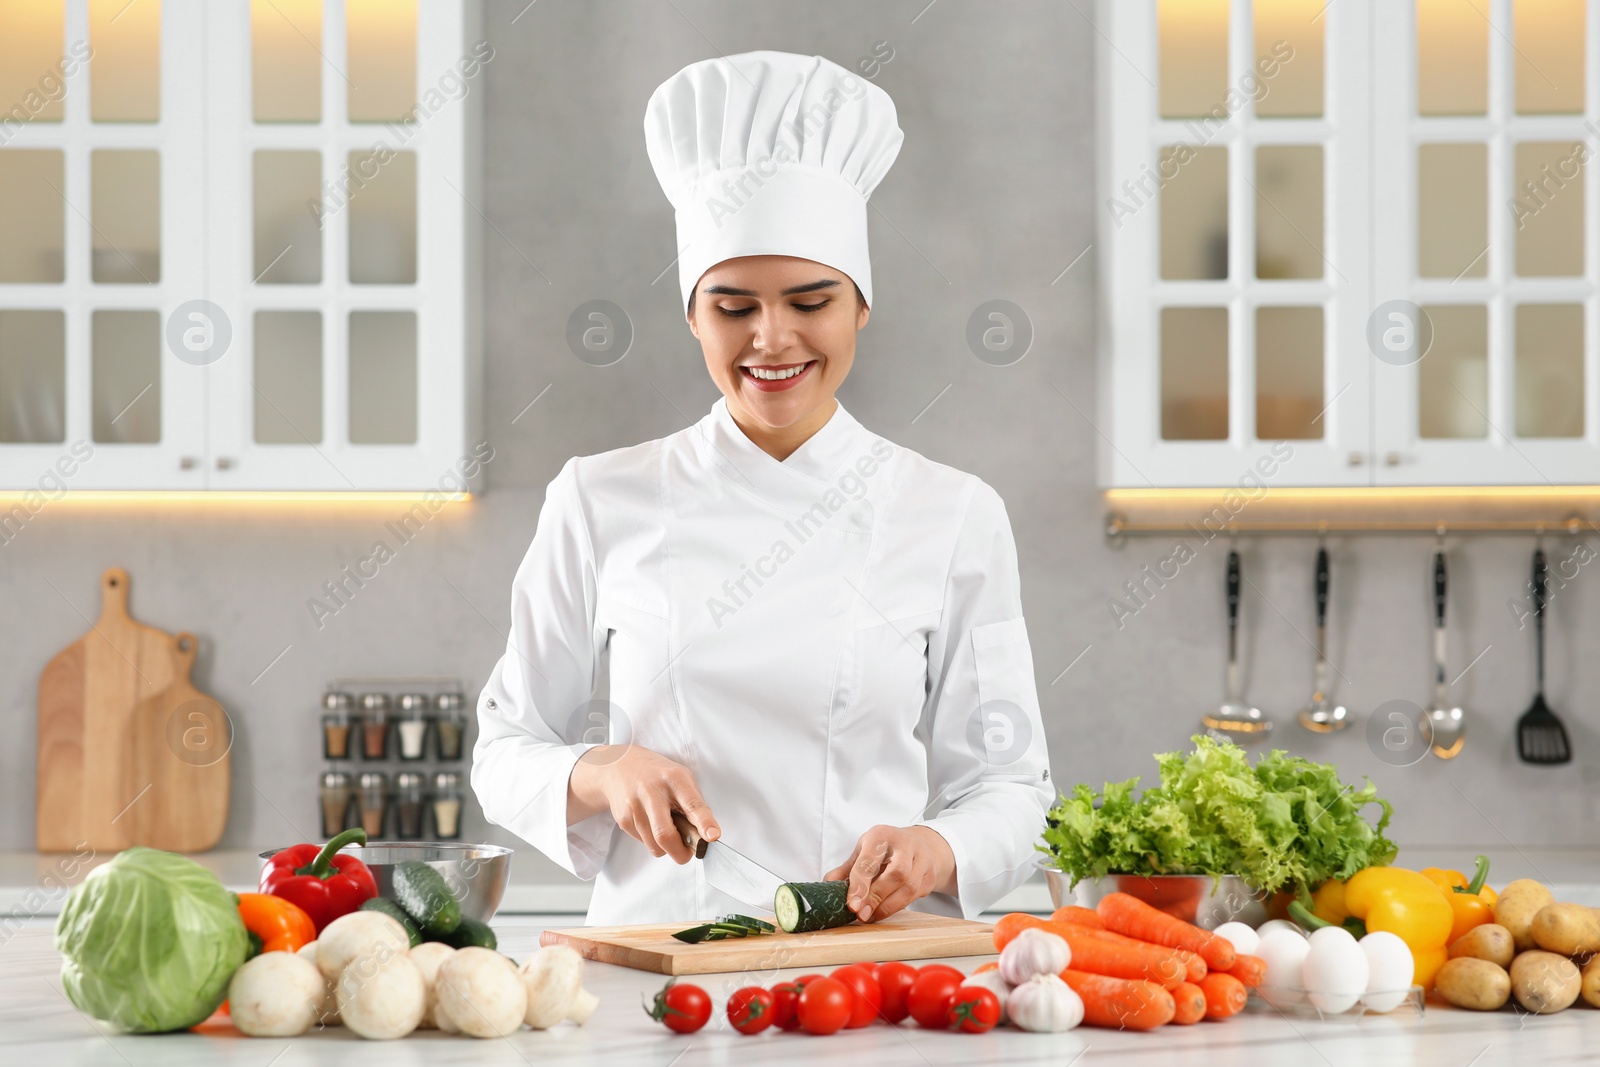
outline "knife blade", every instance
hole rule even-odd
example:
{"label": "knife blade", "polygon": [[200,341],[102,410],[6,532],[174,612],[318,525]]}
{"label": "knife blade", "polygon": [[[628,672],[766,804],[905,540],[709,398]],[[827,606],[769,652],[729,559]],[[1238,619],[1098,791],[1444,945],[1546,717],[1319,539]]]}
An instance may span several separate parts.
{"label": "knife blade", "polygon": [[702,863],[707,883],[738,901],[766,912],[773,911],[776,891],[784,880],[722,841],[708,842],[701,837],[690,822],[680,813],[673,812],[674,822],[685,844]]}

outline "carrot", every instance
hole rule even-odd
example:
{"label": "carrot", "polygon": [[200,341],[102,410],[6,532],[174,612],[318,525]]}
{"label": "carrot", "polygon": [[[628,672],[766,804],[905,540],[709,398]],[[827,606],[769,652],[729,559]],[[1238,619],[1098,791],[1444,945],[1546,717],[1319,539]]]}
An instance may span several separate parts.
{"label": "carrot", "polygon": [[1000,918],[993,926],[993,938],[996,950],[1000,951],[1024,929],[1047,925],[1049,921],[1039,916],[1025,913],[1008,913]]}
{"label": "carrot", "polygon": [[1203,958],[1197,953],[1184,949],[1173,949],[1174,954],[1184,962],[1187,968],[1186,981],[1196,984],[1207,974],[1209,969]]}
{"label": "carrot", "polygon": [[974,975],[998,969],[998,961],[991,961],[980,965],[973,971]]}
{"label": "carrot", "polygon": [[1069,968],[1061,974],[1062,979],[1078,994],[1084,1005],[1084,1020],[1085,1025],[1116,1029],[1150,1030],[1172,1021],[1177,1010],[1173,995],[1154,982],[1122,979],[1093,974]]}
{"label": "carrot", "polygon": [[1069,923],[1050,923],[1041,928],[1059,936],[1066,941],[1071,951],[1070,965],[1072,969],[1115,978],[1150,981],[1171,989],[1186,979],[1186,967],[1171,950],[1111,933]]}
{"label": "carrot", "polygon": [[1171,993],[1175,1002],[1175,1013],[1172,1020],[1174,1024],[1186,1025],[1193,1024],[1205,1017],[1207,1006],[1205,994],[1198,985],[1188,982],[1182,982]]}
{"label": "carrot", "polygon": [[1105,929],[1104,924],[1093,909],[1073,905],[1069,905],[1057,909],[1051,916],[1051,922],[1068,922],[1096,929]]}
{"label": "carrot", "polygon": [[1230,942],[1192,924],[1168,915],[1128,894],[1117,892],[1106,895],[1099,901],[1096,910],[1108,929],[1138,939],[1173,948],[1184,949],[1198,953],[1212,971],[1229,971],[1235,963],[1237,954]]}
{"label": "carrot", "polygon": [[1264,978],[1266,967],[1265,961],[1259,957],[1250,955],[1240,954],[1237,958],[1235,966],[1227,972],[1236,978],[1248,988],[1255,988],[1261,985]]}
{"label": "carrot", "polygon": [[1231,974],[1221,973],[1211,973],[1199,984],[1206,998],[1206,1018],[1211,1019],[1225,1019],[1242,1011],[1248,996],[1248,990],[1242,982]]}

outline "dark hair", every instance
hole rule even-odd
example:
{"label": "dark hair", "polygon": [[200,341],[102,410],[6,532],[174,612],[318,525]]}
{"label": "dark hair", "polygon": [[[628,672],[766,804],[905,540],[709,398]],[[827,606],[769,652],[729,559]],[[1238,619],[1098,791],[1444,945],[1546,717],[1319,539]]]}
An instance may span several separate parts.
{"label": "dark hair", "polygon": [[[686,317],[693,317],[698,288],[697,287],[691,291],[687,306]],[[865,299],[858,285],[852,282],[859,305],[866,305]]]}

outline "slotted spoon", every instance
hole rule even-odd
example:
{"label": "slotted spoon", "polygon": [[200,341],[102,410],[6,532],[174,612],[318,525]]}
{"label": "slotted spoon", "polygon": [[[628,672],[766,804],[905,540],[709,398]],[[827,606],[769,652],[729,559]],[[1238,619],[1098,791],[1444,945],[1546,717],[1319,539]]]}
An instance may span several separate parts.
{"label": "slotted spoon", "polygon": [[1229,552],[1227,564],[1228,652],[1225,699],[1218,711],[1202,716],[1202,728],[1214,738],[1231,740],[1240,745],[1250,745],[1265,740],[1273,726],[1271,720],[1265,718],[1260,710],[1245,703],[1240,692],[1238,653],[1238,616],[1241,580],[1240,555],[1235,549]]}
{"label": "slotted spoon", "polygon": [[1315,593],[1317,618],[1317,658],[1314,673],[1314,691],[1310,704],[1299,712],[1299,724],[1312,732],[1331,733],[1349,726],[1349,714],[1343,705],[1333,703],[1328,696],[1329,685],[1329,666],[1326,654],[1326,621],[1330,584],[1329,556],[1325,547],[1319,547],[1316,562]]}

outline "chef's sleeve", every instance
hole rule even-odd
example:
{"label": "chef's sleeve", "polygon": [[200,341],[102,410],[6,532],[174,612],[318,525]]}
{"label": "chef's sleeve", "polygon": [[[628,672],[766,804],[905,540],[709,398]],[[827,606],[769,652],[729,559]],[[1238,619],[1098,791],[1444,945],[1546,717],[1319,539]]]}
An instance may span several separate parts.
{"label": "chef's sleeve", "polygon": [[992,488],[979,481],[969,500],[948,573],[943,614],[927,645],[929,697],[919,727],[929,751],[930,816],[918,823],[935,829],[949,844],[955,856],[960,913],[971,919],[1030,877],[1046,814],[1057,796],[1051,781],[1030,648],[1022,612],[1016,550],[1004,504]]}
{"label": "chef's sleeve", "polygon": [[604,723],[597,724],[591,702],[606,635],[596,632],[596,560],[580,496],[578,459],[569,460],[549,486],[532,541],[512,584],[510,632],[506,648],[478,701],[479,735],[474,749],[471,782],[488,820],[513,832],[579,878],[595,877],[609,850],[616,824],[607,811],[568,826],[568,781],[576,761],[596,743],[605,743]]}

